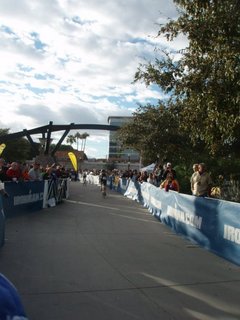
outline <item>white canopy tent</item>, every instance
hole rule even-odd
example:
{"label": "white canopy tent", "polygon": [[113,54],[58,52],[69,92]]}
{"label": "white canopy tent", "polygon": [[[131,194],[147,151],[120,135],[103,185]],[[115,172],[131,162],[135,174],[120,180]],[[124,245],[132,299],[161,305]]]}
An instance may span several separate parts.
{"label": "white canopy tent", "polygon": [[153,163],[149,165],[140,169],[141,172],[146,171],[149,173],[153,171],[155,167],[155,165],[157,164]]}

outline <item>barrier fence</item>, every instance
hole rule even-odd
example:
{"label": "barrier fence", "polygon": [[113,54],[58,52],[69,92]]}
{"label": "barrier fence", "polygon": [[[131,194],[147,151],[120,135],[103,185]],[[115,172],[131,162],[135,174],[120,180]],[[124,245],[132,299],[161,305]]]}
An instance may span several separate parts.
{"label": "barrier fence", "polygon": [[64,198],[66,200],[69,196],[69,186],[70,180],[68,179],[57,179],[55,180],[45,180],[44,188],[43,207],[44,208],[48,207],[52,207],[62,202]]}
{"label": "barrier fence", "polygon": [[145,206],[151,213],[177,233],[182,235],[194,243],[199,245],[224,258],[240,266],[240,204],[231,202],[182,194],[175,192],[166,192],[148,183],[141,184],[130,181],[127,189],[124,195],[129,198],[139,202]]}
{"label": "barrier fence", "polygon": [[68,198],[69,194],[69,179],[58,179],[54,180],[35,181],[17,182],[5,182],[4,187],[9,196],[8,198],[0,196],[0,247],[4,244],[5,222],[5,217],[7,218],[24,213],[29,212],[37,211],[47,207],[51,207],[56,205],[60,203],[64,199]]}
{"label": "barrier fence", "polygon": [[4,213],[6,217],[11,217],[15,215],[20,214],[24,212],[30,212],[39,210],[43,208],[44,188],[44,181],[29,181],[27,182],[5,182],[4,187],[9,196],[8,198],[2,198],[2,204],[4,209]]}
{"label": "barrier fence", "polygon": [[4,209],[4,213],[6,217],[10,217],[18,214],[40,210],[47,207],[56,205],[62,201],[63,199],[68,197],[69,189],[69,179],[55,179],[51,180],[37,181],[13,182],[4,182],[5,189],[9,196],[8,198],[2,198],[2,204]]}
{"label": "barrier fence", "polygon": [[[171,191],[167,192],[148,183],[139,183],[123,178],[111,176],[108,181],[108,186],[112,189],[123,194],[127,197],[140,203],[148,209],[155,217],[168,226],[176,233],[183,236],[195,244],[199,245],[208,250],[240,266],[240,204],[232,202],[208,198],[197,197],[183,194]],[[95,184],[99,184],[99,179],[97,175],[96,177],[92,178]]]}
{"label": "barrier fence", "polygon": [[[240,204],[231,202],[207,198],[196,197],[169,191],[168,193],[148,183],[140,183],[125,179],[110,177],[108,180],[108,187],[121,193],[125,196],[142,204],[158,219],[170,227],[178,234],[182,235],[191,241],[240,266]],[[34,182],[5,182],[5,190],[9,193],[10,197],[6,199],[1,197],[0,206],[0,247],[4,241],[4,231],[5,219],[4,215],[8,217],[25,212],[39,210],[60,203],[64,198],[68,198],[69,192],[69,179],[59,179],[55,180],[50,180]],[[88,183],[99,184],[99,176],[88,175],[87,178]]]}

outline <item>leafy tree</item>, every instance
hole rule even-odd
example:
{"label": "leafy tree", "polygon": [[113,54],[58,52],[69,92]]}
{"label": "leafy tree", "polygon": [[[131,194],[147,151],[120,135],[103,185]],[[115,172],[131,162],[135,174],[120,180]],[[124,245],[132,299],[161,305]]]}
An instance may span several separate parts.
{"label": "leafy tree", "polygon": [[[168,161],[189,163],[189,162],[194,154],[189,137],[180,130],[178,115],[170,108],[165,106],[161,101],[158,106],[146,105],[148,106],[140,106],[133,114],[133,121],[126,124],[118,130],[117,135],[124,147],[136,149],[141,154],[144,164],[160,160],[160,162],[164,162]],[[198,146],[198,151],[203,150],[202,146]],[[191,155],[189,158],[189,150],[191,150]]]}
{"label": "leafy tree", "polygon": [[86,132],[84,133],[83,133],[81,138],[82,140],[82,144],[81,149],[84,153],[86,145],[86,141],[87,137],[91,136]]}
{"label": "leafy tree", "polygon": [[72,147],[72,144],[76,142],[76,139],[74,135],[69,135],[66,140],[66,142],[70,144]]}
{"label": "leafy tree", "polygon": [[78,144],[79,138],[82,142],[81,143],[81,151],[83,151],[84,153],[86,145],[86,140],[88,136],[89,138],[89,134],[86,132],[82,134],[81,135],[78,131],[75,135],[69,135],[67,138],[67,143],[70,143],[71,145],[76,142],[77,142],[77,151],[78,149]]}
{"label": "leafy tree", "polygon": [[196,144],[203,141],[212,154],[226,155],[231,154],[240,156],[240,28],[240,9],[239,0],[174,0],[179,10],[179,16],[177,20],[171,20],[165,25],[160,27],[159,36],[164,35],[170,42],[183,33],[188,39],[189,43],[188,47],[181,51],[182,56],[179,61],[175,61],[171,54],[167,53],[153,63],[140,65],[135,75],[135,81],[143,80],[147,85],[154,83],[158,85],[167,93],[172,94],[169,103],[174,104],[179,116],[181,128],[189,133],[192,141]]}
{"label": "leafy tree", "polygon": [[[32,153],[31,146],[29,142],[29,141],[24,138],[20,138],[15,140],[11,140],[5,143],[6,147],[1,155],[5,160],[9,162],[16,161],[24,162],[28,159],[32,159]],[[9,129],[0,129],[0,141],[2,135],[6,135],[9,134]]]}
{"label": "leafy tree", "polygon": [[79,139],[82,139],[82,135],[78,132],[74,135],[74,137],[77,143],[77,151],[78,149],[78,145]]}

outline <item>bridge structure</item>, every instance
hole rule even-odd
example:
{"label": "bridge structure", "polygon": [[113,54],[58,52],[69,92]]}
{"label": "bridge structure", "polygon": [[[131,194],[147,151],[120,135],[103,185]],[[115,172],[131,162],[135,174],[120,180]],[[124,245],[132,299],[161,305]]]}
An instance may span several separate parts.
{"label": "bridge structure", "polygon": [[[28,130],[26,129],[22,130],[22,131],[0,136],[0,143],[4,143],[24,137],[27,138],[35,154],[38,156],[39,152],[38,148],[34,142],[32,136],[36,134],[40,134],[43,136],[39,139],[45,142],[42,144],[43,150],[42,150],[44,155],[54,157],[55,153],[60,147],[62,143],[67,136],[71,130],[79,130],[83,129],[92,130],[99,130],[116,131],[121,127],[114,125],[90,124],[78,124],[72,123],[65,125],[54,125],[51,120],[48,125],[43,126]],[[51,136],[53,132],[57,132],[59,131],[64,131],[64,132],[59,140],[56,144],[54,148],[50,152]]]}

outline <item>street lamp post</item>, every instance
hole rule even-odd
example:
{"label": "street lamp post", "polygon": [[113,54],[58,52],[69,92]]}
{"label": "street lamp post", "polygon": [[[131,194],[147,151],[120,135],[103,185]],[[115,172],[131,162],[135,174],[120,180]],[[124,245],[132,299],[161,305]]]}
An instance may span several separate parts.
{"label": "street lamp post", "polygon": [[130,154],[128,154],[128,172],[130,169]]}
{"label": "street lamp post", "polygon": [[45,149],[46,145],[46,143],[47,139],[44,137],[40,138],[38,138],[40,143],[40,154],[44,154]]}
{"label": "street lamp post", "polygon": [[[49,149],[48,151],[49,146],[51,143],[53,139],[50,138],[49,140],[43,136],[44,137],[38,138],[40,143],[39,154],[36,156],[35,161],[37,161],[41,163],[41,165],[45,166],[48,164],[53,164],[55,160],[54,159],[49,153]],[[48,143],[49,141],[49,145]]]}

